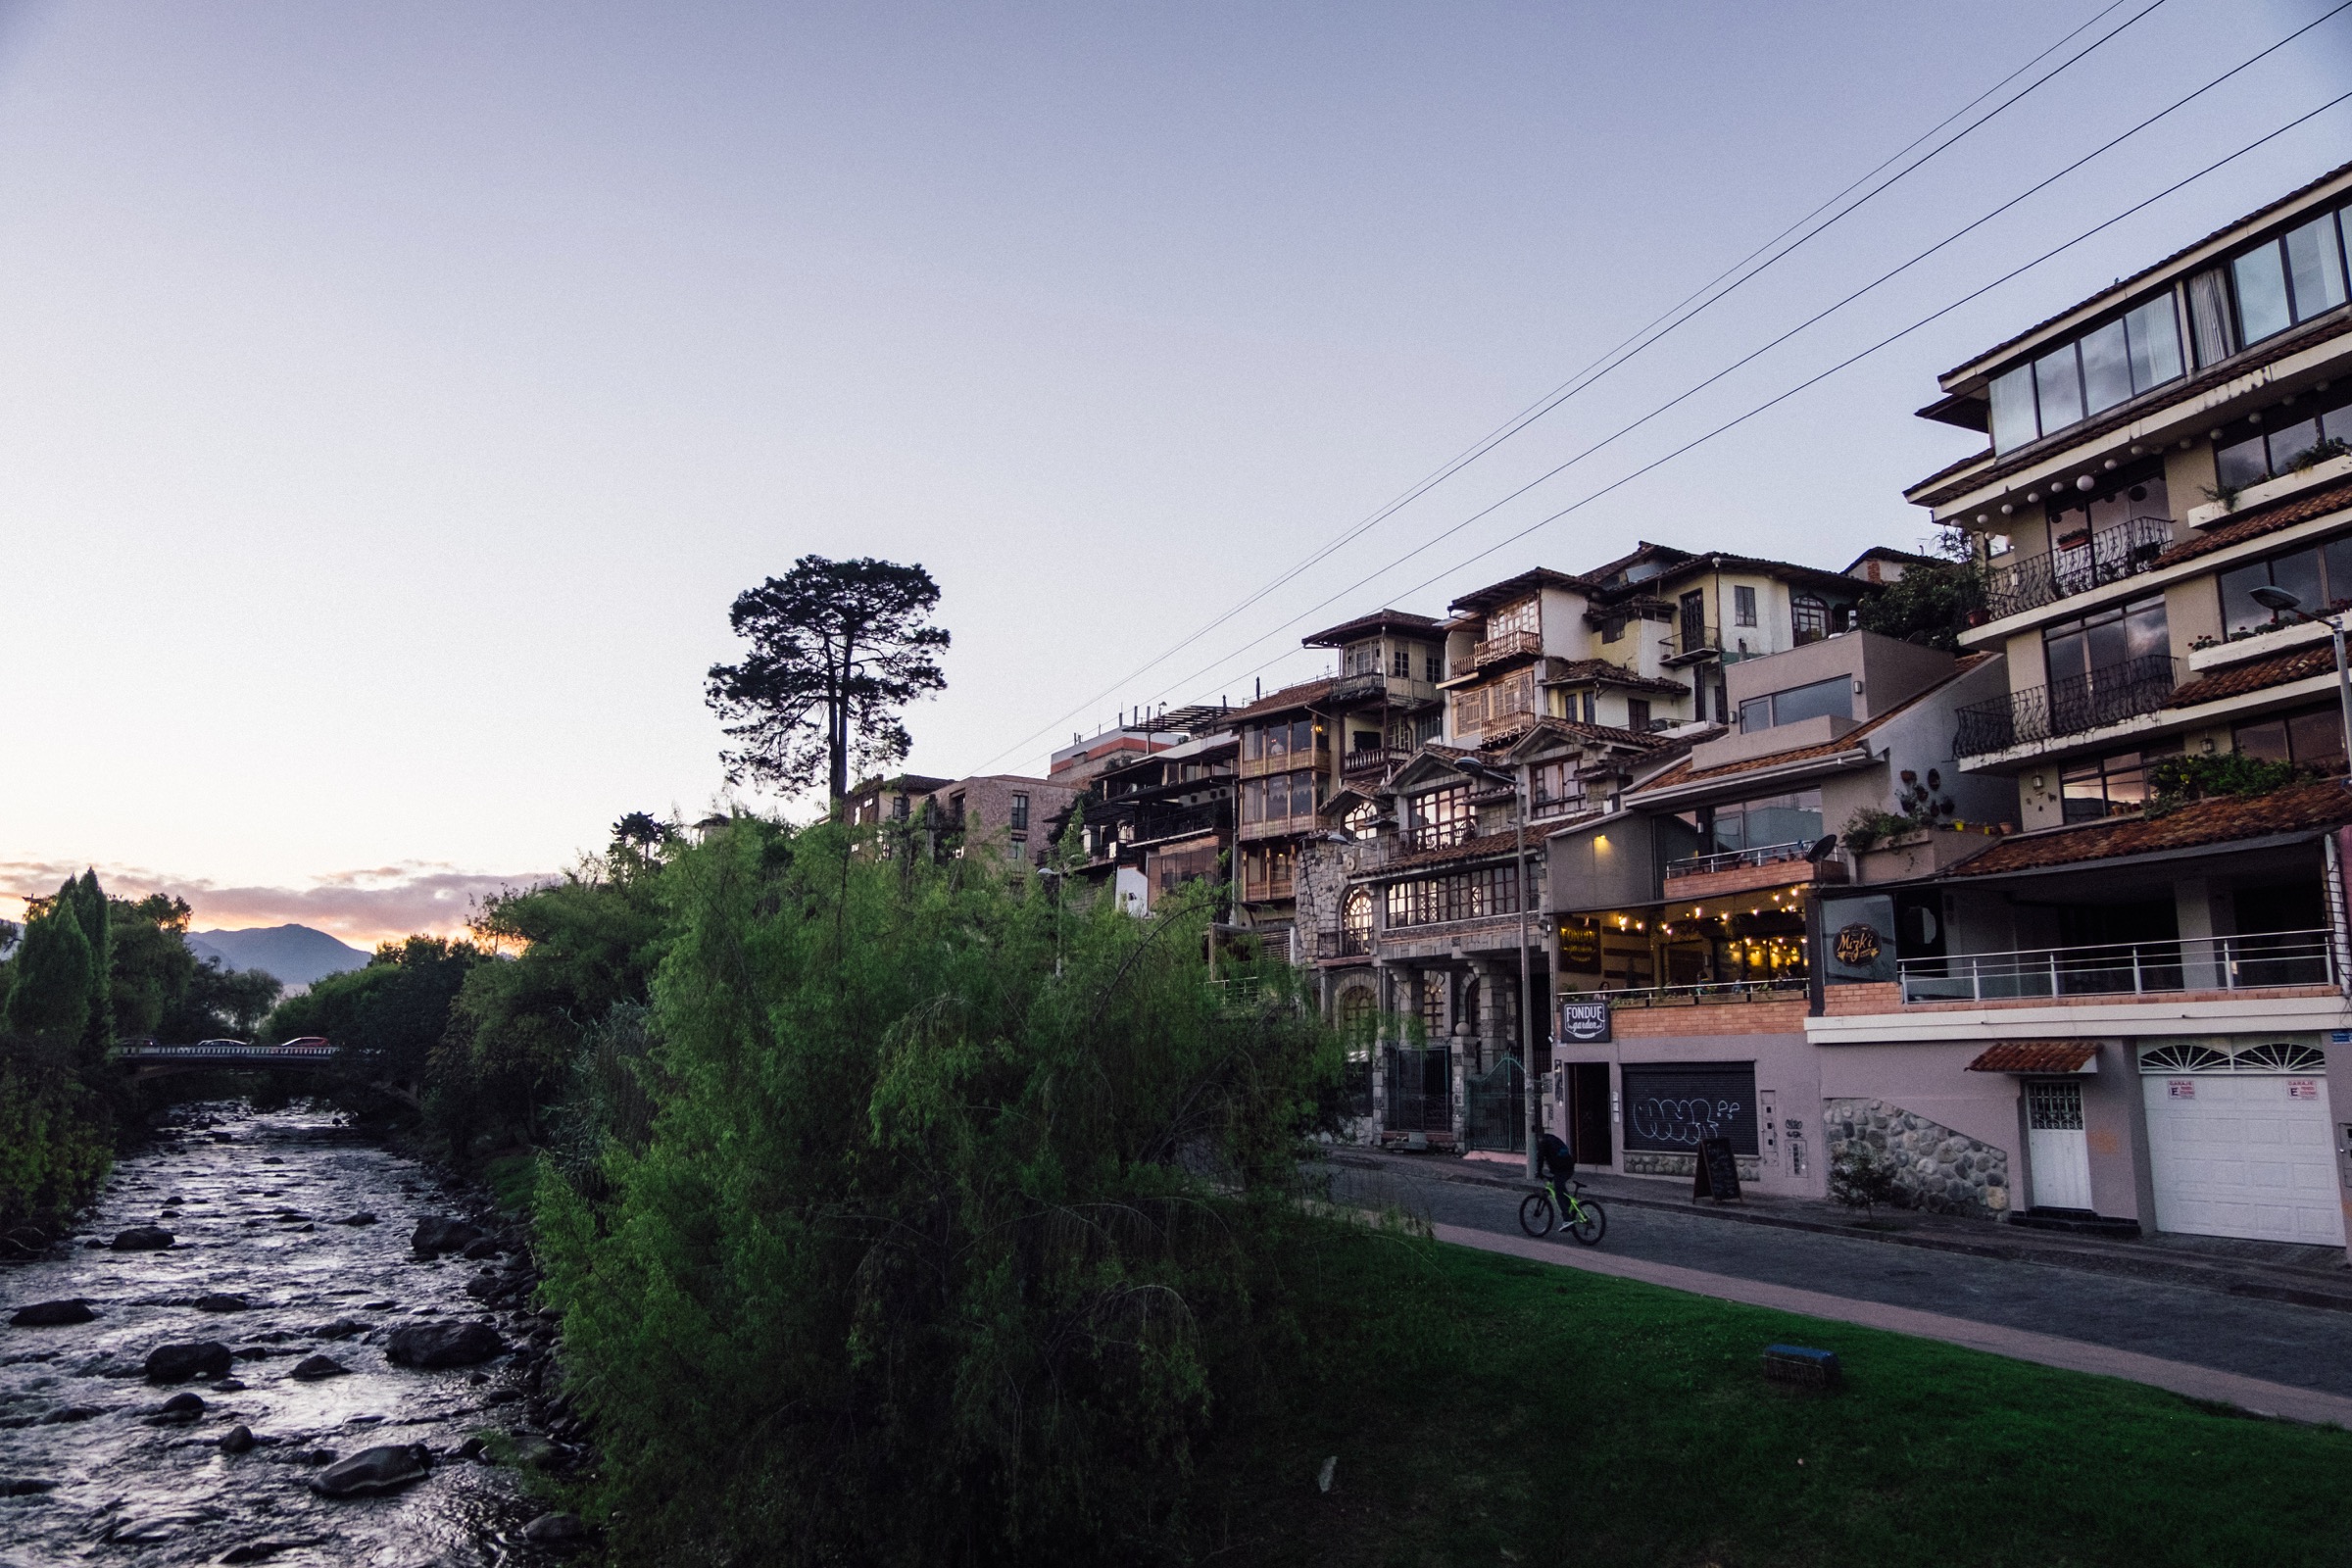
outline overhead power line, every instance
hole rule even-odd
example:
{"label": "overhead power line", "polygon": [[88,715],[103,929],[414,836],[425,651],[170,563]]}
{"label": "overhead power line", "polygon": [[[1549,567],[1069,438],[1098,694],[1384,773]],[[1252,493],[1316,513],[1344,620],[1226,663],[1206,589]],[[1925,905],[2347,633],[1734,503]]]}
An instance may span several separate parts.
{"label": "overhead power line", "polygon": [[2131,1],[2117,0],[1992,84],[1970,101],[1594,359],[1568,379],[1357,523],[1108,686],[991,760],[993,764],[1030,745],[1085,710],[1106,700],[1128,684],[1272,594],[1658,342],[2002,114],[2167,3],[2155,0],[2006,100],[1751,269],[1749,265],[2032,69]]}
{"label": "overhead power line", "polygon": [[1406,562],[1426,552],[1634,432],[1901,274],[2267,58],[2351,7],[2352,0],[2341,0],[2330,10],[2232,67],[2049,175],[2008,199],[1834,303],[1594,442],[1502,497],[1428,538],[1357,581],[1224,658],[1232,659],[1321,610],[1351,595]]}
{"label": "overhead power line", "polygon": [[[1500,539],[1401,592],[1404,597],[1416,593],[1573,514],[1887,348],[1948,315],[2336,107],[2352,101],[2352,91],[2329,100],[1951,302],[1592,492]],[[1329,599],[1171,687],[1187,685],[1213,672],[1228,660],[1237,658],[1334,602]],[[1278,659],[1241,672],[1243,677],[1271,668]],[[1380,569],[1379,576],[1410,557],[1406,556]]]}

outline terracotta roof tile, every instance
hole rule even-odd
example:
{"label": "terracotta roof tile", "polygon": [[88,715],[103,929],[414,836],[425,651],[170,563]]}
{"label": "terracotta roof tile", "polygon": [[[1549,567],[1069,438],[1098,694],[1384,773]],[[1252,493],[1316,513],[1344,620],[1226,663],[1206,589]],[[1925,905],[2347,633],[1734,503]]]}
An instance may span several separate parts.
{"label": "terracotta roof tile", "polygon": [[1307,707],[1324,700],[1335,682],[1327,677],[1287,687],[1244,707],[1233,710],[1225,716],[1228,723],[1265,714]]}
{"label": "terracotta roof tile", "polygon": [[2191,803],[2160,816],[2117,818],[2009,838],[1946,871],[1947,879],[1971,878],[2215,844],[2280,833],[2328,829],[2352,821],[2352,791],[2334,779],[2293,785],[2253,798],[2227,797]]}
{"label": "terracotta roof tile", "polygon": [[1303,637],[1300,643],[1308,647],[1336,646],[1368,631],[1395,628],[1435,634],[1443,623],[1434,617],[1391,609],[1383,609]]}
{"label": "terracotta roof tile", "polygon": [[1544,685],[1567,684],[1587,681],[1629,689],[1688,696],[1690,688],[1685,684],[1661,678],[1641,676],[1599,658],[1565,662],[1557,674],[1544,678]]}
{"label": "terracotta roof tile", "polygon": [[2238,696],[2321,674],[2331,673],[2334,667],[2332,646],[2321,645],[2221,669],[2189,681],[2176,690],[2168,706],[2178,709]]}
{"label": "terracotta roof tile", "polygon": [[2150,564],[2150,569],[2160,569],[2347,508],[2352,508],[2352,481],[2329,488],[2266,504],[2167,550]]}
{"label": "terracotta roof tile", "polygon": [[2004,1073],[2077,1073],[2097,1054],[2097,1045],[2078,1042],[2009,1042],[1992,1046],[1968,1064],[1967,1071]]}

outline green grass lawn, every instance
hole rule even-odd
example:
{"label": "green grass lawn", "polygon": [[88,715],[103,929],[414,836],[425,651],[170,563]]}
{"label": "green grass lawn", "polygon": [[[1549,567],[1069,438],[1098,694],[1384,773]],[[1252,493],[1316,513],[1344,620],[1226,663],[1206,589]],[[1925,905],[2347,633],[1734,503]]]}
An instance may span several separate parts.
{"label": "green grass lawn", "polygon": [[[1276,1564],[1953,1564],[1957,1565],[2352,1563],[2352,1434],[2244,1417],[2141,1386],[2031,1365],[1930,1342],[1699,1298],[1655,1287],[1336,1225],[1294,1265],[1318,1330],[1310,1351],[1233,1415],[1229,1437],[1204,1455],[1195,1516],[1201,1560]],[[1764,1382],[1759,1351],[1775,1340],[1835,1348],[1845,1367],[1844,1390],[1824,1396]],[[1333,1491],[1318,1493],[1315,1474],[1326,1456],[1338,1456]]]}

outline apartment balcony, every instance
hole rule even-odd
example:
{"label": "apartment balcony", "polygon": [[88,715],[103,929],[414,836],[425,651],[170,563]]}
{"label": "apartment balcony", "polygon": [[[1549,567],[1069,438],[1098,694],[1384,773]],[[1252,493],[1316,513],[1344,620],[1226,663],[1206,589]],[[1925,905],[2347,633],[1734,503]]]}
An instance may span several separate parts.
{"label": "apartment balcony", "polygon": [[1345,705],[1384,698],[1389,694],[1390,678],[1377,670],[1342,676],[1333,682],[1326,699],[1330,705]]}
{"label": "apartment balcony", "polygon": [[1342,754],[1342,777],[1349,785],[1376,785],[1384,780],[1413,755],[1407,749],[1389,747],[1368,747],[1354,749]]}
{"label": "apartment balcony", "polygon": [[1247,779],[1310,769],[1320,773],[1328,771],[1331,756],[1329,745],[1321,745],[1310,751],[1290,751],[1238,760],[1236,767],[1237,777]]}
{"label": "apartment balcony", "polygon": [[1368,957],[1373,950],[1370,931],[1326,928],[1313,934],[1313,956],[1325,960],[1334,960]]}
{"label": "apartment balcony", "polygon": [[1802,841],[1791,842],[1688,858],[1670,862],[1664,868],[1664,897],[1671,901],[1690,900],[1812,882],[1842,883],[1847,879],[1845,863],[1834,858],[1818,862],[1806,858],[1812,843]]}
{"label": "apartment balcony", "polygon": [[1570,994],[1573,1000],[1605,1001],[1615,1007],[1661,1007],[1775,1002],[1805,1002],[1809,983],[1803,975],[1783,975],[1773,979],[1625,988]]}
{"label": "apartment balcony", "polygon": [[1474,666],[1481,668],[1515,658],[1539,656],[1543,651],[1540,635],[1531,631],[1516,631],[1476,643],[1473,656]]}
{"label": "apartment balcony", "polygon": [[[1271,817],[1241,823],[1238,832],[1238,840],[1245,843],[1311,834],[1321,830],[1321,822],[1312,808],[1306,811],[1278,817]],[[1277,895],[1264,895],[1270,897],[1290,897],[1287,892]]]}
{"label": "apartment balcony", "polygon": [[2166,655],[2149,655],[1957,710],[1954,756],[1961,759],[1981,757],[2095,730],[2164,709],[2183,677],[2180,662]]}
{"label": "apartment balcony", "polygon": [[1245,903],[1292,900],[1295,896],[1295,881],[1293,876],[1288,874],[1268,876],[1255,873],[1246,866],[1240,895]]}
{"label": "apartment balcony", "polygon": [[2328,988],[2338,984],[2339,967],[2333,932],[2319,929],[2140,943],[2028,950],[1900,960],[1901,999],[1904,1004],[2115,998],[2199,993],[2232,993],[2293,988]]}
{"label": "apartment balcony", "polygon": [[1664,662],[1668,666],[1680,666],[1722,656],[1722,640],[1717,628],[1684,620],[1677,624],[1674,634],[1668,641],[1668,649]]}
{"label": "apartment balcony", "polygon": [[2147,571],[2172,543],[2173,523],[2158,516],[2135,516],[2101,529],[2061,537],[2070,546],[1987,572],[1984,610],[1993,620],[2020,613]]}

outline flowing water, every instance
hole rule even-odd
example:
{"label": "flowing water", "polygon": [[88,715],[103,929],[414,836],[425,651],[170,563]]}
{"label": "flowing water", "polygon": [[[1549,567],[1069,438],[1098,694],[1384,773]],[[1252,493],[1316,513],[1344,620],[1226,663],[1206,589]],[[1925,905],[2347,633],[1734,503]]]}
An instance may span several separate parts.
{"label": "flowing water", "polygon": [[[81,1232],[44,1258],[0,1268],[0,1566],[31,1568],[70,1562],[163,1564],[255,1561],[296,1565],[526,1564],[555,1560],[522,1540],[522,1525],[550,1504],[532,1500],[516,1468],[458,1456],[468,1437],[488,1436],[491,1456],[512,1457],[526,1401],[527,1370],[549,1334],[527,1311],[488,1311],[465,1287],[507,1260],[418,1259],[408,1244],[416,1220],[471,1207],[422,1166],[383,1151],[324,1112],[191,1106],[146,1151],[122,1161]],[[464,1319],[489,1322],[518,1351],[473,1367],[421,1372],[389,1364],[383,1341],[401,1325]],[[393,1495],[331,1501],[312,1489],[327,1462],[382,1444],[427,1446],[430,1475]],[[212,1341],[232,1348],[230,1375],[158,1388],[142,1375],[148,1352],[165,1344]],[[98,1316],[72,1327],[7,1327],[7,1315],[31,1301],[81,1298]],[[117,1251],[103,1244],[125,1227],[153,1225],[173,1233],[169,1250]],[[315,1382],[292,1378],[292,1368],[322,1352],[349,1370]],[[205,1402],[194,1419],[158,1416],[165,1399],[189,1391]],[[224,1452],[220,1438],[242,1423],[258,1441],[248,1452]],[[524,1433],[522,1452],[546,1459],[551,1446]],[[226,1310],[204,1297],[244,1297],[244,1309]],[[339,1223],[363,1211],[377,1216],[373,1224]]]}

